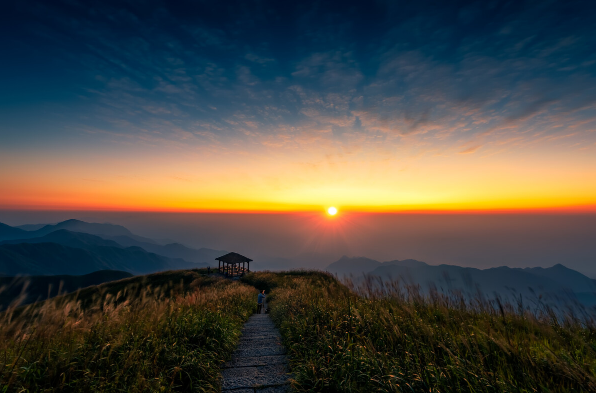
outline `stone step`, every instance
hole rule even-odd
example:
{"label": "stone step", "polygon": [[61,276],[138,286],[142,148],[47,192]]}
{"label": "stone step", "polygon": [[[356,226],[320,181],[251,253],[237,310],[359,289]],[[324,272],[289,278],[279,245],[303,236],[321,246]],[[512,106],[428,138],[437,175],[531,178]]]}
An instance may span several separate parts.
{"label": "stone step", "polygon": [[273,330],[277,330],[273,324],[248,324],[250,325],[245,325],[243,328],[243,330],[255,330],[262,329]]}
{"label": "stone step", "polygon": [[285,393],[290,391],[288,368],[288,361],[285,349],[282,344],[281,337],[277,329],[267,314],[255,314],[243,325],[242,334],[237,348],[233,354],[231,360],[222,366],[222,392],[239,393]]}
{"label": "stone step", "polygon": [[290,393],[290,385],[282,385],[280,386],[261,387],[257,388],[241,388],[237,389],[225,390],[225,392],[234,393]]}
{"label": "stone step", "polygon": [[283,364],[274,364],[265,366],[245,367],[227,368],[222,371],[222,391],[226,390],[244,388],[250,388],[263,387],[287,384],[289,376],[287,372],[287,367]]}
{"label": "stone step", "polygon": [[272,326],[249,326],[242,329],[243,334],[244,333],[257,333],[261,331],[264,332],[272,333],[276,333],[278,331]]}
{"label": "stone step", "polygon": [[287,364],[287,357],[284,355],[273,355],[271,356],[243,357],[239,357],[232,360],[224,364],[224,368],[242,367],[253,366],[264,366],[278,364]]}
{"label": "stone step", "polygon": [[243,330],[269,330],[274,331],[276,330],[275,326],[271,324],[272,325],[266,324],[268,325],[262,324],[250,324],[252,325],[247,325],[243,327]]}
{"label": "stone step", "polygon": [[240,340],[238,345],[238,349],[244,349],[248,347],[261,347],[278,346],[282,345],[281,339],[274,337],[267,337],[269,338],[255,339],[246,339]]}
{"label": "stone step", "polygon": [[257,344],[262,341],[270,341],[281,342],[281,336],[279,335],[260,335],[258,336],[243,336],[240,338],[240,342],[253,342]]}
{"label": "stone step", "polygon": [[286,354],[285,348],[281,346],[270,346],[268,347],[252,347],[241,349],[237,349],[233,355],[232,354],[232,359],[236,359],[240,357],[268,356]]}

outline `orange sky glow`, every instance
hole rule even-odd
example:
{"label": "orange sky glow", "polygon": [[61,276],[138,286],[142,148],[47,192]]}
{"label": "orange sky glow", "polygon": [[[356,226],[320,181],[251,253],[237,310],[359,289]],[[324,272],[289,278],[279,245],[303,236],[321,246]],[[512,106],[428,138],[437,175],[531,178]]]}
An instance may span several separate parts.
{"label": "orange sky glow", "polygon": [[35,158],[3,155],[12,165],[0,170],[3,185],[0,197],[0,208],[7,209],[172,211],[219,212],[323,212],[330,206],[336,206],[340,212],[407,212],[411,213],[438,212],[596,212],[596,164],[589,154],[547,154],[539,150],[534,151],[534,157],[516,151],[492,155],[424,154],[420,157],[408,156],[400,159],[377,156],[372,152],[329,155],[319,154],[291,155],[292,151],[273,151],[265,158],[246,154],[240,160],[232,153],[220,156],[208,154],[198,158],[187,149],[181,152],[165,151],[160,158],[149,152],[125,159],[123,155],[101,156],[91,153],[84,158],[67,154],[43,155]]}
{"label": "orange sky glow", "polygon": [[[394,2],[365,2],[355,7],[281,2],[263,18],[261,6],[241,6],[236,14],[226,2],[190,3],[159,6],[159,12],[147,12],[149,6],[129,7],[120,1],[92,8],[80,4],[80,14],[73,16],[70,2],[45,2],[43,7],[18,7],[16,20],[7,31],[0,78],[0,210],[74,210],[196,212],[322,212],[337,206],[339,219],[346,213],[497,213],[518,212],[583,213],[596,212],[596,60],[592,13],[577,9],[574,18],[564,18],[568,5],[555,1],[537,9],[508,6],[496,13],[491,2],[480,2],[455,12],[454,6],[429,8],[417,3],[408,8]],[[365,14],[372,25],[361,21]]]}

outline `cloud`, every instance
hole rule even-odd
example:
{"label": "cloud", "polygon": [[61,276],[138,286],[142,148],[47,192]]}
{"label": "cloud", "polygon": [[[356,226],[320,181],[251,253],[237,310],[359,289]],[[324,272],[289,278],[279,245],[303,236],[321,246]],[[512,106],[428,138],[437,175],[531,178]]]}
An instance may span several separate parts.
{"label": "cloud", "polygon": [[[27,29],[16,27],[13,40],[31,49],[31,56],[45,54],[47,59],[66,59],[64,63],[36,60],[31,64],[44,64],[46,74],[63,75],[49,96],[77,98],[62,102],[60,115],[71,129],[103,129],[107,135],[130,135],[148,143],[169,140],[174,144],[205,148],[240,145],[260,153],[260,149],[316,145],[335,152],[347,150],[380,151],[411,148],[414,156],[420,148],[438,152],[454,151],[466,145],[460,154],[473,153],[482,146],[485,151],[547,141],[564,134],[588,144],[594,143],[593,122],[585,121],[596,112],[596,56],[592,50],[596,40],[586,29],[594,11],[577,2],[575,18],[560,20],[561,5],[550,3],[536,11],[477,2],[456,10],[457,24],[443,10],[420,6],[398,7],[383,3],[334,9],[331,5],[271,6],[264,19],[262,10],[246,5],[233,12],[220,4],[202,4],[201,13],[189,6],[165,4],[151,14],[134,2],[105,2],[91,9],[84,2],[70,1],[68,5],[35,1],[21,9],[23,20],[32,20]],[[375,23],[356,23],[360,16]],[[14,96],[15,90],[2,93]]]}
{"label": "cloud", "polygon": [[472,146],[463,150],[459,151],[459,154],[469,154],[474,153],[483,146],[481,145],[474,145],[476,146]]}

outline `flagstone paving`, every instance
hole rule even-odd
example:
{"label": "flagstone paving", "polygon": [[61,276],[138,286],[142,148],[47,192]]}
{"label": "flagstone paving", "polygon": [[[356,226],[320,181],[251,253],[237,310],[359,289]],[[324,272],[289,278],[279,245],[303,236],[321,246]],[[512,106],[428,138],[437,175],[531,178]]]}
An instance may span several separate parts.
{"label": "flagstone paving", "polygon": [[222,392],[231,393],[283,393],[290,392],[290,375],[288,369],[288,362],[285,350],[281,343],[281,337],[268,314],[254,314],[244,325],[240,342],[230,361],[224,364],[222,372]]}

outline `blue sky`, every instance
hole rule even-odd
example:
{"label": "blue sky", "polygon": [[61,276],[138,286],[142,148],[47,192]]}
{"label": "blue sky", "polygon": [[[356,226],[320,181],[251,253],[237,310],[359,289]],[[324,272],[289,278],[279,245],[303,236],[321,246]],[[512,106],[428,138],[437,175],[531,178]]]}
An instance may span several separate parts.
{"label": "blue sky", "polygon": [[42,155],[50,161],[69,156],[75,166],[87,155],[146,158],[157,151],[179,156],[244,157],[248,163],[257,156],[294,157],[302,165],[317,165],[333,156],[341,164],[346,157],[379,157],[391,161],[423,156],[498,155],[505,161],[529,154],[531,166],[552,155],[566,161],[569,156],[580,157],[574,166],[596,168],[593,157],[596,146],[596,36],[594,26],[596,3],[565,1],[395,2],[391,1],[343,2],[234,2],[84,1],[8,1],[3,12],[0,72],[0,151],[6,171],[29,157]]}

